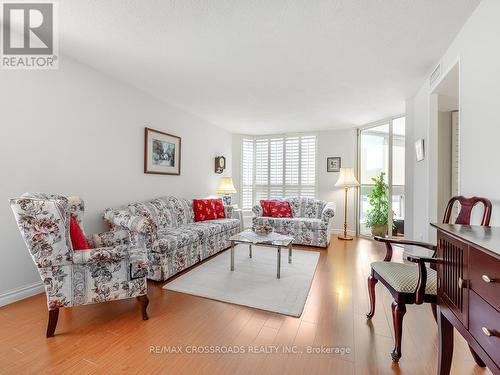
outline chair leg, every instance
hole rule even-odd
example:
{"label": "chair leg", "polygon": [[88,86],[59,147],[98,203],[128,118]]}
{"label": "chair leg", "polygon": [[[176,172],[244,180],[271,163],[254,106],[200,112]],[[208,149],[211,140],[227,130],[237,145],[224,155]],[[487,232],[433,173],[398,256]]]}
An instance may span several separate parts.
{"label": "chair leg", "polygon": [[483,368],[487,366],[486,365],[482,360],[477,354],[471,346],[469,344],[469,349],[473,358],[475,362],[478,366]]}
{"label": "chair leg", "polygon": [[394,348],[391,354],[393,361],[398,362],[401,357],[402,332],[403,328],[403,318],[406,312],[406,308],[405,304],[401,304],[394,301],[392,304],[392,310],[394,330],[395,342]]}
{"label": "chair leg", "polygon": [[434,319],[436,323],[438,322],[437,317],[437,304],[433,303],[431,304],[431,308],[433,315]]}
{"label": "chair leg", "polygon": [[149,299],[148,299],[147,295],[140,295],[142,296],[138,296],[137,299],[139,303],[141,308],[142,318],[144,320],[148,320],[149,318],[147,312],[147,307],[149,303]]}
{"label": "chair leg", "polygon": [[368,278],[368,287],[370,302],[370,309],[369,313],[366,314],[367,318],[367,319],[371,319],[374,315],[375,311],[375,307],[376,301],[375,296],[376,298],[375,291],[375,285],[377,284],[378,280],[371,274]]}
{"label": "chair leg", "polygon": [[54,333],[57,325],[59,312],[59,309],[52,309],[54,310],[49,310],[49,316],[47,329],[46,336],[47,338],[55,336],[54,335]]}

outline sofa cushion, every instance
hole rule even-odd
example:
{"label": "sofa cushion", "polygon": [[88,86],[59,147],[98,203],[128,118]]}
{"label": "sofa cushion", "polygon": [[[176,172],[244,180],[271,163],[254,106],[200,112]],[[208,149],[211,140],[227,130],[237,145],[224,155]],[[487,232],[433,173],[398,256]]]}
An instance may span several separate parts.
{"label": "sofa cushion", "polygon": [[70,237],[73,249],[77,251],[80,250],[87,250],[91,248],[85,236],[83,231],[74,216],[70,214]]}
{"label": "sofa cushion", "polygon": [[189,230],[193,230],[196,231],[204,236],[203,239],[209,236],[217,234],[222,232],[229,231],[240,226],[239,219],[217,219],[208,221],[196,222],[183,226]]}
{"label": "sofa cushion", "polygon": [[300,213],[300,206],[301,198],[297,197],[290,197],[284,199],[289,202],[292,212],[292,216],[294,217],[298,217]]}
{"label": "sofa cushion", "polygon": [[193,199],[194,222],[198,222],[217,219],[217,213],[215,207],[215,203],[210,199]]}
{"label": "sofa cushion", "polygon": [[321,218],[321,214],[323,209],[325,205],[325,202],[321,200],[309,198],[302,198],[300,204],[300,211],[298,215],[299,217],[310,218]]}
{"label": "sofa cushion", "polygon": [[158,231],[158,244],[161,252],[168,252],[175,249],[189,245],[195,242],[204,242],[208,237],[237,228],[238,228],[240,224],[238,219],[215,219],[217,220],[204,221],[191,223],[175,228],[171,228],[163,229]]}
{"label": "sofa cushion", "polygon": [[327,230],[327,223],[320,219],[310,218],[283,218],[261,217],[253,217],[253,223],[259,225],[271,225],[276,232],[293,233],[298,231],[311,230]]}
{"label": "sofa cushion", "polygon": [[213,199],[213,203],[215,208],[217,218],[220,219],[226,218],[224,206],[223,202],[221,198],[217,198],[219,199]]}
{"label": "sofa cushion", "polygon": [[271,204],[272,200],[260,200],[260,205],[262,209],[262,216],[269,217],[271,216],[270,209],[270,202]]}
{"label": "sofa cushion", "polygon": [[269,212],[271,217],[276,218],[292,218],[292,213],[291,208],[289,202],[283,201],[270,201],[269,204]]}
{"label": "sofa cushion", "polygon": [[156,228],[162,228],[160,225],[161,221],[154,206],[149,202],[137,202],[129,204],[127,207],[128,209],[132,214],[132,215],[144,217],[147,221],[151,223]]}
{"label": "sofa cushion", "polygon": [[173,225],[177,227],[185,224],[192,223],[194,220],[193,204],[192,200],[183,199],[172,196],[162,197],[166,201],[170,211],[172,217]]}
{"label": "sofa cushion", "polygon": [[149,203],[152,211],[153,211],[156,217],[158,228],[163,228],[172,227],[174,223],[172,212],[171,208],[169,206],[167,201],[164,197],[160,197],[146,202]]}
{"label": "sofa cushion", "polygon": [[199,234],[195,231],[182,226],[180,227],[174,227],[158,230],[157,235],[159,251],[163,253],[166,253],[179,248],[187,246],[199,240]]}

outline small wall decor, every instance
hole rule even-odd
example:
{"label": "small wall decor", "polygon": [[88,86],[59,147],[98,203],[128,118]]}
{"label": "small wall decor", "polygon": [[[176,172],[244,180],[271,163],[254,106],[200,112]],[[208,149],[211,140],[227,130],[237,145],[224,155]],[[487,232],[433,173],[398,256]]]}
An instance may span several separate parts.
{"label": "small wall decor", "polygon": [[327,157],[327,172],[340,172],[341,164],[341,157]]}
{"label": "small wall decor", "polygon": [[176,136],[146,127],[145,132],[144,163],[144,173],[151,174],[180,175],[181,157],[181,138]]}
{"label": "small wall decor", "polygon": [[424,139],[418,139],[415,143],[416,160],[419,161],[420,161],[424,160],[425,156]]}
{"label": "small wall decor", "polygon": [[219,157],[215,157],[215,173],[219,174],[223,173],[223,172],[226,167],[226,160],[224,156],[217,156]]}

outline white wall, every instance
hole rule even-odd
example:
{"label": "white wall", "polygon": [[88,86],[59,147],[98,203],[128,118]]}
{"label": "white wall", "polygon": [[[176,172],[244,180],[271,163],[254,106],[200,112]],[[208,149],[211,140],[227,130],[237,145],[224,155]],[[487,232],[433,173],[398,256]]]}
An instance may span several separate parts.
{"label": "white wall", "polygon": [[[357,168],[357,136],[356,129],[342,130],[322,131],[318,133],[318,149],[317,172],[318,198],[323,200],[335,202],[337,206],[337,211],[333,220],[333,227],[334,231],[339,233],[343,231],[344,217],[344,188],[334,186],[339,176],[339,172],[326,172],[326,158],[332,156],[341,156],[341,167]],[[356,202],[357,188],[350,188],[348,194],[348,229],[351,235],[355,234],[356,226]]]}
{"label": "white wall", "polygon": [[[318,138],[318,149],[316,169],[317,171],[317,198],[329,201],[334,201],[337,205],[337,211],[333,221],[333,228],[335,232],[343,231],[344,215],[344,193],[343,188],[334,186],[338,178],[339,173],[331,172],[326,172],[326,158],[330,156],[340,156],[342,167],[351,167],[356,168],[357,153],[356,136],[356,129],[348,129],[346,130],[337,130],[314,132]],[[233,135],[233,179],[235,184],[236,190],[239,190],[241,179],[240,171],[241,161],[241,143],[242,135]],[[355,199],[357,193],[356,189],[350,189],[348,206],[349,210],[348,215],[349,224],[348,228],[350,232],[355,232],[355,216],[356,212]],[[239,194],[234,196],[235,202],[239,203]],[[247,226],[251,222],[246,219]]]}
{"label": "white wall", "polygon": [[[461,165],[460,176],[461,194],[468,196],[476,195],[488,197],[494,205],[491,224],[500,226],[500,176],[492,166],[498,155],[498,142],[500,131],[497,109],[500,98],[500,50],[499,46],[500,24],[497,19],[500,12],[500,2],[496,0],[483,0],[466,23],[440,61],[442,65],[443,76],[460,59],[460,128]],[[412,126],[412,139],[407,140],[411,146],[417,138],[425,138],[428,146],[426,160],[416,163],[413,147],[407,149],[407,159],[411,161],[414,173],[407,178],[407,186],[411,184],[413,192],[413,236],[418,239],[432,238],[433,234],[429,229],[429,222],[437,219],[435,215],[437,155],[436,136],[436,95],[431,95],[433,87],[429,87],[429,81],[426,80],[415,96],[407,100],[407,124]],[[429,202],[426,206],[420,202]],[[473,222],[477,223],[477,216]]]}
{"label": "white wall", "polygon": [[[58,71],[0,71],[0,106],[1,110],[0,165],[0,237],[2,241],[0,260],[0,304],[16,298],[16,291],[26,289],[25,295],[37,289],[29,287],[40,282],[39,276],[19,233],[7,200],[28,191],[38,191],[82,196],[86,203],[85,229],[89,234],[104,229],[101,215],[105,208],[168,194],[189,198],[206,196],[214,193],[220,176],[214,173],[214,156],[225,154],[231,171],[231,135],[225,131],[139,91],[107,77],[85,66],[63,57]],[[145,126],[182,136],[181,176],[147,175],[143,173],[143,147]]]}

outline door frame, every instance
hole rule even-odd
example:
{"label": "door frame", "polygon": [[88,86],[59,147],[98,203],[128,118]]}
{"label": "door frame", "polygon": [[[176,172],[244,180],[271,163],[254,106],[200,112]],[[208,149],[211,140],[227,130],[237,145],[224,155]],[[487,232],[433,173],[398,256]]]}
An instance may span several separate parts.
{"label": "door frame", "polygon": [[[388,175],[387,179],[389,187],[389,195],[388,200],[389,206],[388,213],[392,212],[392,182],[393,178],[392,174],[393,168],[393,121],[402,117],[406,117],[405,113],[392,116],[362,126],[357,128],[357,159],[356,176],[360,184],[360,185],[357,189],[356,198],[356,235],[365,238],[373,239],[370,235],[361,234],[360,229],[360,206],[361,198],[360,200],[361,189],[361,144],[360,140],[361,132],[365,130],[387,124],[389,125],[389,142],[388,146],[389,150],[388,171]],[[389,234],[393,223],[392,215],[389,215],[388,222],[388,230]]]}

